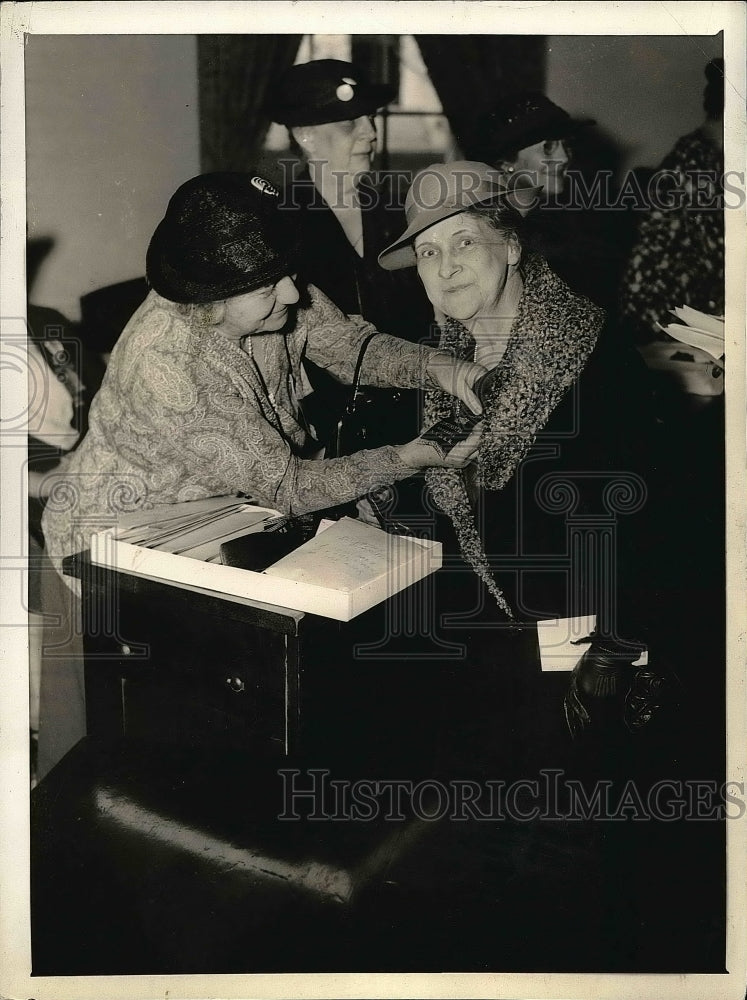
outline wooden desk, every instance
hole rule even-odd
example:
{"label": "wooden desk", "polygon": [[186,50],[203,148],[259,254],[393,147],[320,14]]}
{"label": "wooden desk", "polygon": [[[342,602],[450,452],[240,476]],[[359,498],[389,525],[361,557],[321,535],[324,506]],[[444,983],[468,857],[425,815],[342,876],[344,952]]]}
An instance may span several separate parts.
{"label": "wooden desk", "polygon": [[87,726],[90,737],[108,740],[126,738],[220,748],[271,750],[286,757],[337,744],[339,748],[367,733],[378,744],[390,743],[389,732],[404,734],[406,726],[397,724],[416,711],[420,726],[428,719],[428,698],[436,696],[432,678],[444,662],[464,654],[458,645],[434,641],[432,631],[415,620],[428,604],[426,580],[350,622],[346,623],[93,565],[84,553],[67,560],[66,571],[82,580],[83,624],[86,671]]}

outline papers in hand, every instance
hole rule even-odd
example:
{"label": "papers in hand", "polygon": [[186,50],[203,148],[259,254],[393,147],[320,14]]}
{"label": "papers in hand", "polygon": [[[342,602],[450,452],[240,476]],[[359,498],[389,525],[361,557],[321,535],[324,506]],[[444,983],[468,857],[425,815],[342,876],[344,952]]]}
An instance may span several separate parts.
{"label": "papers in hand", "polygon": [[725,349],[725,328],[723,319],[703,313],[688,306],[684,305],[670,310],[681,322],[667,325],[657,324],[661,330],[674,339],[689,346],[707,353],[715,360],[719,360],[724,357]]}

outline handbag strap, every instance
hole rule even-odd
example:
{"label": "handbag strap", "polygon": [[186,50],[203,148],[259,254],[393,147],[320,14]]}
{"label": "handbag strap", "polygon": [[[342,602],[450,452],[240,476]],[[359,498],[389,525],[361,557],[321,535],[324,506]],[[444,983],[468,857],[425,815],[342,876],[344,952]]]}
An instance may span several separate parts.
{"label": "handbag strap", "polygon": [[372,339],[378,335],[378,331],[374,331],[366,336],[361,345],[355,367],[353,377],[351,393],[345,410],[349,414],[353,413],[355,408],[355,401],[360,389],[361,376],[362,366],[365,354]]}

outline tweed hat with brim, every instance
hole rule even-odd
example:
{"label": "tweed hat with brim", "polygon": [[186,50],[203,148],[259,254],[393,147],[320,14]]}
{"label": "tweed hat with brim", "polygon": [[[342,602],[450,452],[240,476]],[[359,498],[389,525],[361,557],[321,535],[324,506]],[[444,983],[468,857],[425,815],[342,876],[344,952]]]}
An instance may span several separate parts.
{"label": "tweed hat with brim", "polygon": [[494,162],[506,156],[546,140],[569,138],[588,126],[596,123],[590,119],[574,119],[565,111],[540,92],[528,92],[512,96],[501,102],[479,120],[475,132],[475,138],[470,151],[475,158],[490,162]]}
{"label": "tweed hat with brim", "polygon": [[272,120],[289,127],[315,125],[350,120],[373,113],[393,100],[396,90],[388,85],[370,83],[361,69],[350,62],[325,58],[293,66],[278,80],[266,106],[266,111]]}
{"label": "tweed hat with brim", "polygon": [[179,188],[169,202],[166,213],[151,239],[146,258],[146,276],[151,287],[164,298],[177,303],[204,303],[224,300],[264,287],[295,271],[298,248],[298,235],[289,218],[278,209],[279,193],[268,180],[250,171],[246,173],[217,172],[194,177]]}
{"label": "tweed hat with brim", "polygon": [[508,204],[523,216],[537,203],[540,187],[507,186],[500,172],[485,163],[476,161],[455,161],[447,164],[433,164],[417,173],[407,194],[405,205],[407,228],[397,240],[379,254],[378,261],[383,269],[392,270],[415,266],[417,262],[413,244],[415,237],[437,223],[477,205]]}

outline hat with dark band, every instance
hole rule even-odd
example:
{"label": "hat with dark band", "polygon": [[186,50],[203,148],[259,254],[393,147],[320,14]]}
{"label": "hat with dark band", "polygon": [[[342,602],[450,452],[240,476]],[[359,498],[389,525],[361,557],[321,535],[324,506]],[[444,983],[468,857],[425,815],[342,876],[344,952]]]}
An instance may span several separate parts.
{"label": "hat with dark band", "polygon": [[506,155],[536,144],[544,140],[561,139],[571,136],[582,128],[596,123],[592,120],[575,119],[540,92],[525,92],[508,97],[479,119],[475,133],[475,140],[471,151],[475,158],[493,162]]}
{"label": "hat with dark band", "polygon": [[505,203],[523,215],[535,204],[541,187],[507,187],[500,172],[485,163],[473,161],[455,161],[447,164],[438,163],[421,170],[414,178],[405,202],[405,213],[408,225],[401,237],[378,255],[379,264],[386,270],[396,270],[417,264],[413,243],[417,235],[441,221],[477,205],[488,205],[492,202]]}
{"label": "hat with dark band", "polygon": [[360,69],[350,62],[331,59],[323,59],[293,66],[277,82],[274,92],[267,103],[267,112],[272,120],[289,127],[322,124],[354,119],[374,113],[393,99],[395,95],[394,87],[382,84],[371,84]]}
{"label": "hat with dark band", "polygon": [[148,282],[154,290],[168,300],[180,303],[207,303],[241,295],[276,282],[296,269],[297,234],[289,219],[278,208],[279,193],[269,181],[257,174],[220,172],[200,175],[184,183],[170,199],[165,216],[156,229],[147,251],[146,270]]}

